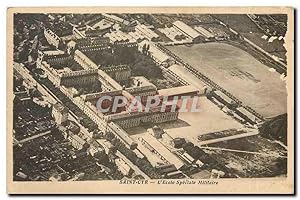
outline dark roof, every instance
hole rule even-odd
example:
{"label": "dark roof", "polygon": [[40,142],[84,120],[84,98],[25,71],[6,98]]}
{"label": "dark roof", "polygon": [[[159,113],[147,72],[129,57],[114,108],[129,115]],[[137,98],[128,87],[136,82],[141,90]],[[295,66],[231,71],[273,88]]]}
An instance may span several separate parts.
{"label": "dark roof", "polygon": [[65,111],[66,113],[68,110],[69,109],[60,103],[57,103],[52,106],[57,110],[61,112]]}

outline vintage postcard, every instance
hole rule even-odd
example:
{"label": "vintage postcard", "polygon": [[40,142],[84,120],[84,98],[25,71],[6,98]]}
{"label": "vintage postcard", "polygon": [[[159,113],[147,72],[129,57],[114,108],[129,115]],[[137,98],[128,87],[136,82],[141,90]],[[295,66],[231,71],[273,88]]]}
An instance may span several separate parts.
{"label": "vintage postcard", "polygon": [[12,194],[294,194],[294,9],[285,7],[108,7],[30,7],[24,8],[7,8],[7,193]]}

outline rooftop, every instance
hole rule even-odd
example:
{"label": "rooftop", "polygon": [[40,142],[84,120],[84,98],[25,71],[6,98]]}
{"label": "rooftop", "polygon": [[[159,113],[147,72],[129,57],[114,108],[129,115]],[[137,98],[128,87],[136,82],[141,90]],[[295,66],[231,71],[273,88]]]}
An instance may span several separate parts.
{"label": "rooftop", "polygon": [[176,21],[172,24],[175,26],[186,33],[187,34],[191,37],[194,38],[196,38],[200,36],[200,34],[195,30],[186,24],[180,21]]}
{"label": "rooftop", "polygon": [[211,38],[215,36],[211,33],[211,32],[200,26],[195,27],[195,29],[202,35],[208,38]]}
{"label": "rooftop", "polygon": [[74,140],[75,140],[82,145],[86,143],[85,142],[82,138],[77,135],[74,135],[72,136]]}
{"label": "rooftop", "polygon": [[239,107],[238,109],[237,107],[237,110],[249,118],[250,120],[255,121],[256,119],[256,117],[251,113],[243,107]]}
{"label": "rooftop", "polygon": [[233,100],[232,99],[222,92],[218,90],[213,92],[220,97],[228,103],[231,103]]}
{"label": "rooftop", "polygon": [[176,87],[165,89],[158,90],[158,93],[163,96],[171,96],[184,94],[191,93],[198,93],[199,90],[195,87],[191,85],[186,85],[188,86],[182,86]]}
{"label": "rooftop", "polygon": [[155,46],[154,44],[147,40],[143,40],[143,41],[139,43],[139,46],[143,47],[145,45],[149,45],[149,52],[151,55],[153,57],[158,60],[158,61],[162,63],[163,62],[169,60],[167,59],[171,59],[171,57],[164,53]]}
{"label": "rooftop", "polygon": [[174,164],[177,169],[181,168],[185,164],[177,157],[164,146],[155,138],[149,134],[146,134],[141,137],[150,145],[160,154],[167,160],[168,160],[169,163]]}

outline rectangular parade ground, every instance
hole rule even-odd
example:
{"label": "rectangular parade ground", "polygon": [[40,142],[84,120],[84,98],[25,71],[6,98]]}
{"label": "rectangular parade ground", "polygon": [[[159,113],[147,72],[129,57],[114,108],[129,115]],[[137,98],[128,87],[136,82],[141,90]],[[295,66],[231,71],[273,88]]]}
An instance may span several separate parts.
{"label": "rectangular parade ground", "polygon": [[286,83],[280,78],[280,74],[269,69],[269,67],[262,64],[251,55],[243,50],[228,44],[212,42],[210,43],[206,43],[187,45],[166,46],[166,48],[170,50],[186,62],[202,73],[229,92],[242,101],[244,106],[245,105],[249,106],[266,118],[276,116],[287,112],[287,98]]}

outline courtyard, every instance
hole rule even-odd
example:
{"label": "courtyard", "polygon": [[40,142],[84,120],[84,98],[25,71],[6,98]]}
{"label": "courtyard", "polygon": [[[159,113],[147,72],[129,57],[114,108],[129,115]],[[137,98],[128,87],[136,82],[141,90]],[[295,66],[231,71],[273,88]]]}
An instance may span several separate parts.
{"label": "courtyard", "polygon": [[182,137],[196,144],[199,142],[198,139],[199,136],[215,132],[231,129],[238,129],[243,128],[243,125],[226,114],[222,111],[214,104],[205,97],[199,97],[198,103],[200,108],[200,112],[183,112],[179,113],[178,120],[174,121],[157,124],[166,131],[170,136],[174,138],[178,137]]}

